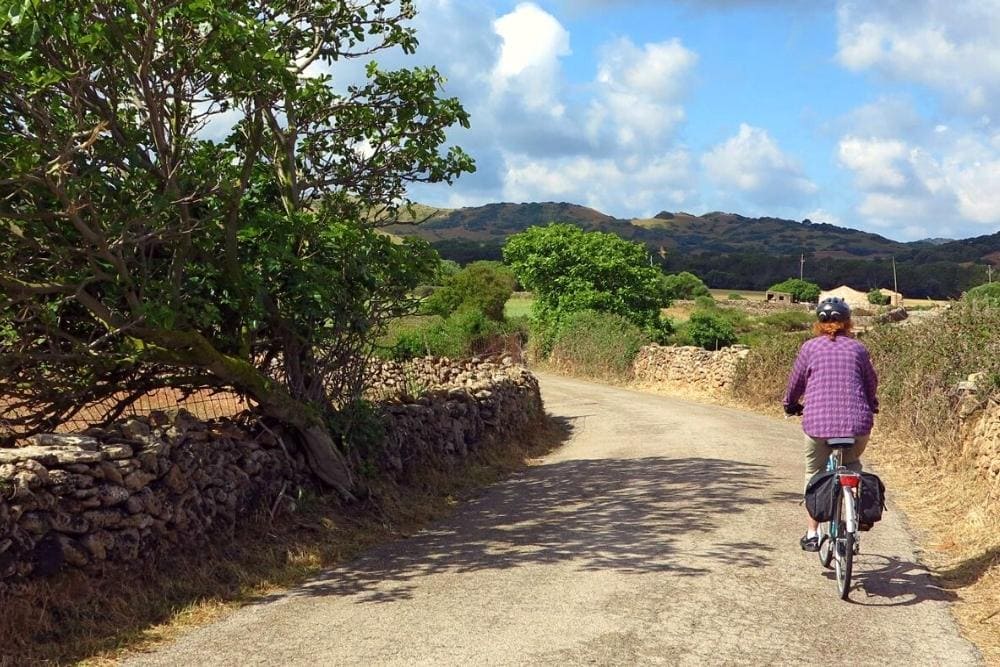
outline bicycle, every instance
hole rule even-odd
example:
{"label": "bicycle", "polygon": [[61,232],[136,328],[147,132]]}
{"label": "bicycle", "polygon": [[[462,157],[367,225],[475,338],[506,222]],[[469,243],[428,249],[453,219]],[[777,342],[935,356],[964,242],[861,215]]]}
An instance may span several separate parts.
{"label": "bicycle", "polygon": [[827,471],[836,472],[836,486],[841,490],[840,501],[836,504],[834,514],[830,521],[821,523],[819,529],[819,559],[823,566],[829,568],[832,562],[835,571],[839,595],[842,600],[848,600],[853,567],[853,558],[860,550],[859,520],[858,513],[858,495],[861,482],[861,474],[846,468],[842,465],[843,450],[851,447],[856,443],[855,438],[831,438],[826,441],[832,451],[827,463]]}

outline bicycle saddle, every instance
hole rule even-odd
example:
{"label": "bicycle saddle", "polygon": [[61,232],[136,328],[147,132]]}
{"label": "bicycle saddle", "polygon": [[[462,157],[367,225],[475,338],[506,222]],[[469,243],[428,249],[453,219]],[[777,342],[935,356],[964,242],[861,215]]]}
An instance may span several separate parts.
{"label": "bicycle saddle", "polygon": [[834,448],[848,448],[856,444],[856,438],[852,437],[842,437],[840,438],[828,438],[826,442],[829,447]]}

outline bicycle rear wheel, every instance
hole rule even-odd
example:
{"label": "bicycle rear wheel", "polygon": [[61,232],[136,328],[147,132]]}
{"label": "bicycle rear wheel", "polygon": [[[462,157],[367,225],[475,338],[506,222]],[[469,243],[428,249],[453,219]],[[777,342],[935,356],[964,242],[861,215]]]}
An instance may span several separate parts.
{"label": "bicycle rear wheel", "polygon": [[822,522],[818,529],[819,550],[818,553],[819,559],[823,567],[827,568],[831,567],[831,563],[834,552],[833,544],[834,540],[830,533],[830,522]]}
{"label": "bicycle rear wheel", "polygon": [[836,552],[834,560],[838,590],[841,600],[847,600],[850,592],[853,564],[855,535],[846,531],[836,542]]}

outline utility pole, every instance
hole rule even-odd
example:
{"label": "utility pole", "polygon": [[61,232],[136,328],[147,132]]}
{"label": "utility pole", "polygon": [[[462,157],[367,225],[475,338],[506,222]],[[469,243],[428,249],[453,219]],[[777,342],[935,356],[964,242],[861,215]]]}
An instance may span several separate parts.
{"label": "utility pole", "polygon": [[987,264],[988,276],[988,282],[992,284],[992,266],[991,264]]}
{"label": "utility pole", "polygon": [[893,291],[898,293],[896,266],[894,256],[892,256],[892,260],[893,282]]}
{"label": "utility pole", "polygon": [[800,280],[804,279],[803,278],[804,272],[804,254],[800,254]]}

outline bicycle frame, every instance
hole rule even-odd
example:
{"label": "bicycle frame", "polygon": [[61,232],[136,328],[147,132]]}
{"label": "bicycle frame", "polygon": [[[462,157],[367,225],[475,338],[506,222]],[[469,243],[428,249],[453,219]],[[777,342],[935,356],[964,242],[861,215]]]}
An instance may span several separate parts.
{"label": "bicycle frame", "polygon": [[[828,471],[836,472],[836,480],[840,493],[840,502],[838,502],[833,516],[826,526],[826,540],[821,539],[820,559],[824,566],[829,566],[831,560],[835,561],[838,585],[841,598],[847,600],[850,589],[850,580],[852,572],[853,555],[858,552],[859,545],[857,504],[856,499],[861,480],[859,473],[845,469],[842,464],[842,449],[833,449],[826,466]],[[824,543],[827,550],[824,554]]]}

